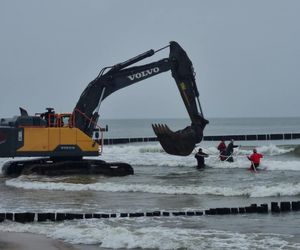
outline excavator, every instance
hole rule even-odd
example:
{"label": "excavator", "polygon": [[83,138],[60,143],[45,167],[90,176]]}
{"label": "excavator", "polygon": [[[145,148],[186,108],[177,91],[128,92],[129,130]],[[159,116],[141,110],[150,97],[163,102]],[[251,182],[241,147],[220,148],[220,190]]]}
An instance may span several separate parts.
{"label": "excavator", "polygon": [[[131,165],[123,162],[107,162],[95,157],[101,155],[103,146],[103,130],[98,124],[100,106],[106,97],[118,90],[164,72],[170,71],[176,83],[187,111],[191,120],[191,125],[181,130],[174,132],[165,124],[152,124],[153,130],[166,153],[181,156],[186,156],[192,153],[197,143],[201,142],[204,128],[208,122],[203,115],[199,99],[199,94],[195,79],[195,74],[192,63],[186,53],[177,42],[171,41],[168,45],[155,51],[151,49],[128,60],[112,66],[103,68],[95,79],[89,83],[81,95],[72,113],[57,114],[53,108],[47,108],[46,112],[29,115],[25,109],[20,107],[20,115],[12,118],[0,118],[0,157],[22,157],[22,159],[6,161],[2,168],[2,173],[7,176],[16,176],[29,174],[48,175],[91,174],[100,174],[108,176],[123,176],[135,173]],[[152,56],[159,51],[170,48],[169,57],[148,64],[137,66],[130,66]]]}

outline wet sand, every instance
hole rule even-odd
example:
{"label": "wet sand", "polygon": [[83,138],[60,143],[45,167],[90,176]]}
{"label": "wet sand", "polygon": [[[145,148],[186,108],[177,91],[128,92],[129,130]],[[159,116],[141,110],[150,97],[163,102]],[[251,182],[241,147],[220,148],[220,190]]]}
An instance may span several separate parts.
{"label": "wet sand", "polygon": [[60,250],[89,250],[100,249],[96,246],[80,245],[75,245],[69,244],[59,240],[55,240],[42,235],[33,234],[29,233],[18,233],[4,232],[0,232],[0,249],[3,250]]}

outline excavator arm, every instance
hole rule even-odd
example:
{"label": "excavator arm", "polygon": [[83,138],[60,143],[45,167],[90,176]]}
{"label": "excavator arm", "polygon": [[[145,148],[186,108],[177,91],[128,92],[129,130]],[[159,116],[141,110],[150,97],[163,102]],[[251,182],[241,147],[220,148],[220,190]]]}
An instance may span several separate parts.
{"label": "excavator arm", "polygon": [[184,129],[174,132],[169,129],[167,125],[156,124],[152,125],[153,129],[165,151],[170,154],[186,156],[190,154],[195,147],[195,145],[201,141],[203,137],[203,130],[208,122],[203,115],[199,99],[199,94],[195,79],[195,74],[192,63],[184,50],[175,42],[170,42],[170,54],[169,58],[171,66],[172,75],[175,80],[185,106],[191,120],[191,126],[189,126]]}
{"label": "excavator arm", "polygon": [[91,136],[99,117],[99,109],[102,101],[111,94],[118,90],[161,73],[171,70],[172,75],[175,80],[188,113],[192,122],[187,128],[174,132],[169,129],[167,125],[153,124],[152,126],[162,146],[167,153],[175,155],[188,155],[193,151],[195,144],[201,142],[203,135],[203,131],[208,121],[204,118],[199,101],[199,93],[196,85],[192,63],[185,52],[177,42],[170,42],[170,52],[169,57],[155,62],[139,66],[127,67],[155,54],[158,51],[150,50],[126,61],[113,66],[102,69],[98,76],[88,85],[81,95],[73,112],[75,122],[75,126],[82,130],[87,135]]}
{"label": "excavator arm", "polygon": [[[90,136],[93,130],[93,126],[97,121],[99,116],[98,112],[99,112],[100,105],[104,99],[114,92],[122,88],[124,88],[138,82],[163,72],[170,70],[170,65],[168,59],[164,59],[159,61],[145,65],[128,68],[124,69],[119,69],[121,68],[120,64],[113,66],[107,73],[103,73],[105,69],[100,72],[99,76],[90,83],[82,93],[73,113],[75,113],[75,126],[79,128],[83,131]],[[92,123],[88,121],[85,117],[77,114],[82,112],[83,113],[92,120]],[[141,55],[142,56],[151,54],[152,51],[149,51]]]}

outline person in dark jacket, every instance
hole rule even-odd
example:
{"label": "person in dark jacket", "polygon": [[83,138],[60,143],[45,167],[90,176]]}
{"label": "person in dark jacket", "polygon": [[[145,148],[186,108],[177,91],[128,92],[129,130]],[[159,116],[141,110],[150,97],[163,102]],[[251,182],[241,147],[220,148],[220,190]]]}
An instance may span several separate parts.
{"label": "person in dark jacket", "polygon": [[205,166],[205,159],[203,158],[208,157],[208,154],[204,153],[200,147],[198,151],[195,155],[196,160],[197,158],[197,168],[204,168]]}
{"label": "person in dark jacket", "polygon": [[230,142],[227,146],[226,151],[226,157],[227,155],[226,161],[231,162],[233,162],[234,161],[232,156],[234,151],[234,148],[239,147],[236,145],[234,145],[234,141],[232,138]]}

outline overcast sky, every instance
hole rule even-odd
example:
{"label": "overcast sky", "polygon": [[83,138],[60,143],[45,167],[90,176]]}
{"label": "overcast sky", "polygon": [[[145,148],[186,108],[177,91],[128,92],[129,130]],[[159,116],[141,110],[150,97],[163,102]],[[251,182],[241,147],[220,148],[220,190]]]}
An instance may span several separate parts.
{"label": "overcast sky", "polygon": [[[166,0],[162,1],[130,0],[50,0],[0,0],[0,84],[1,88],[0,109],[0,117],[8,117],[18,114],[18,106],[24,107],[31,114],[44,111],[44,107],[53,107],[59,112],[71,112],[86,85],[97,76],[101,68],[124,61],[149,49],[157,49],[166,45],[173,40],[178,42],[186,51],[193,63],[203,111],[206,118],[219,117],[266,117],[299,116],[300,97],[300,0],[253,0],[249,1],[213,0]],[[184,118],[188,116],[170,72],[166,72],[116,92],[106,98],[101,107],[101,118]],[[142,64],[168,57],[169,51],[164,50]]]}

